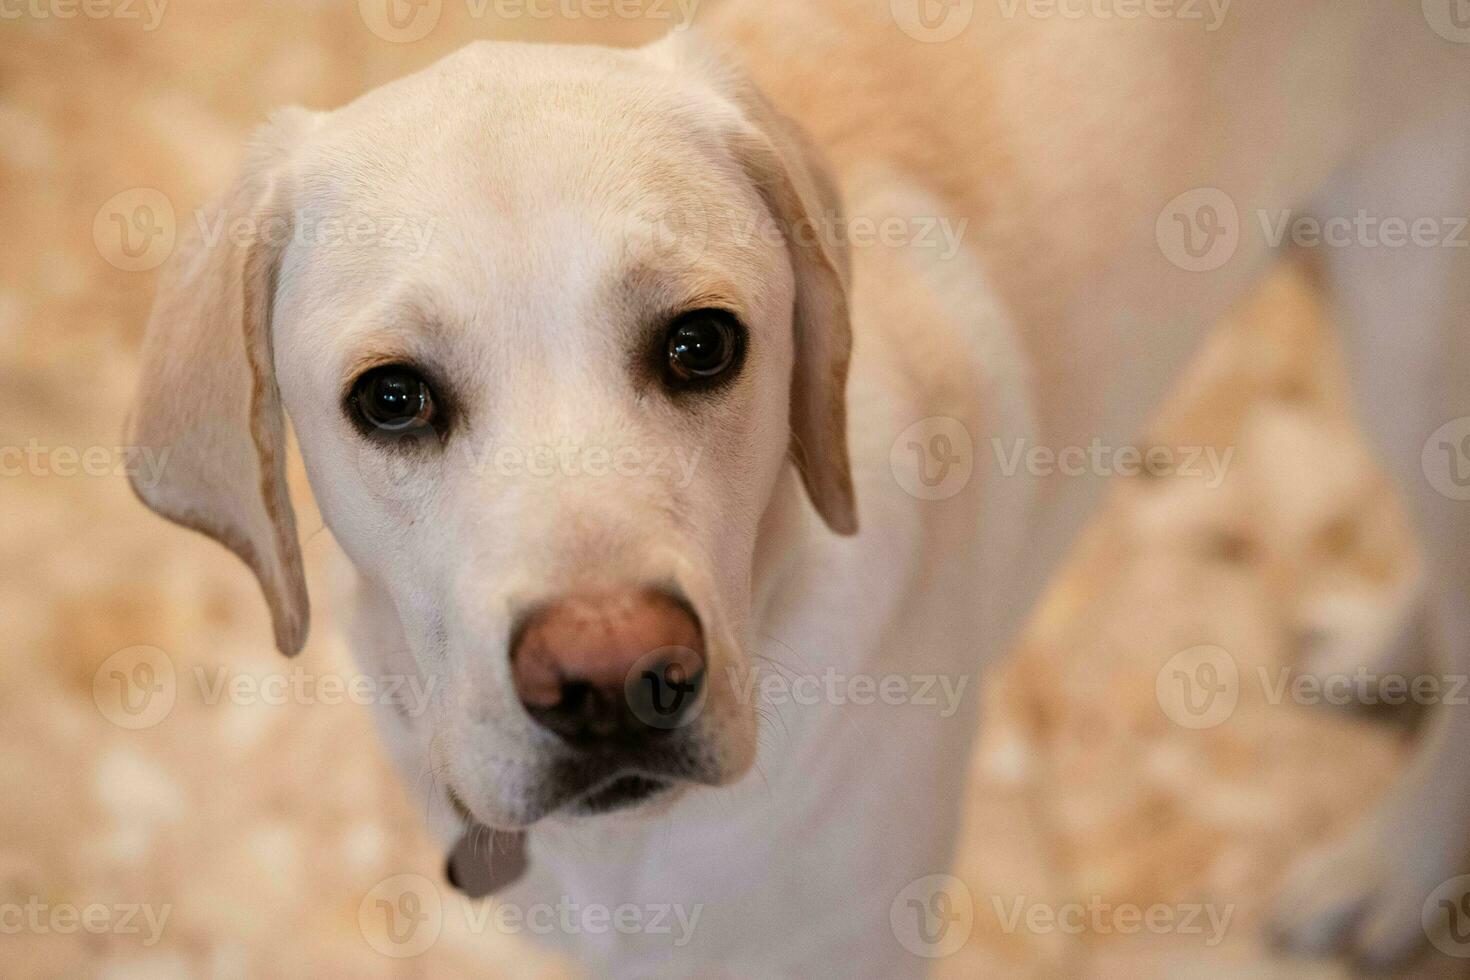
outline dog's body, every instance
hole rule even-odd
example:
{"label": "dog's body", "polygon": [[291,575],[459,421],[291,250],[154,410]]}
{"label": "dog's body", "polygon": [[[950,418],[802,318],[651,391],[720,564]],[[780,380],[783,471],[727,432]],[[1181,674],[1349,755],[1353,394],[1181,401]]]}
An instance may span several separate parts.
{"label": "dog's body", "polygon": [[[1443,124],[1470,76],[1470,50],[1436,36],[1413,3],[1349,0],[1237,4],[1219,24],[1181,20],[1006,17],[1006,5],[977,5],[968,28],[945,43],[922,43],[900,31],[887,0],[727,7],[705,28],[735,50],[771,102],[796,117],[828,158],[850,213],[908,221],[910,241],[849,249],[854,357],[846,395],[852,471],[863,531],[849,540],[828,529],[844,529],[840,490],[811,461],[822,433],[794,420],[815,511],[803,499],[796,468],[783,464],[730,510],[754,515],[746,567],[717,568],[706,586],[682,565],[674,576],[710,625],[722,576],[733,581],[723,608],[750,659],[710,657],[730,687],[711,696],[711,718],[724,719],[757,660],[783,675],[963,680],[1007,647],[1097,499],[1106,477],[1005,471],[992,446],[1127,446],[1205,331],[1259,278],[1274,256],[1256,217],[1289,211],[1437,218],[1470,213],[1470,127]],[[754,761],[698,780],[733,784],[684,792],[634,811],[591,818],[517,808],[471,786],[465,731],[384,709],[381,723],[410,783],[448,769],[464,800],[431,789],[429,821],[449,845],[463,831],[466,808],[484,824],[529,825],[532,873],[509,892],[508,900],[654,909],[671,929],[604,930],[565,937],[607,968],[631,975],[902,976],[923,968],[900,918],[939,911],[908,906],[901,892],[948,867],[977,703],[972,683],[947,713],[917,696],[902,704],[770,704]],[[1433,491],[1420,469],[1424,440],[1443,423],[1470,414],[1470,338],[1456,328],[1470,304],[1470,250],[1334,248],[1328,261],[1369,424],[1425,529],[1439,662],[1470,669],[1469,509]],[[1425,895],[1457,870],[1470,826],[1470,783],[1452,761],[1470,721],[1441,710],[1415,773],[1372,825],[1304,870],[1278,922],[1292,947],[1324,953],[1344,945],[1385,960],[1413,948]],[[319,266],[287,254],[276,272],[274,361],[325,515],[363,575],[353,645],[369,673],[447,672],[501,690],[497,673],[454,654],[459,618],[434,612],[436,597],[385,585],[376,516],[331,469],[332,439],[301,366],[324,334],[289,325],[319,319],[326,278],[381,274],[328,260]],[[385,122],[415,99],[430,120],[470,94],[507,48],[474,48],[347,110],[335,133],[354,125],[388,146],[403,137]],[[1177,196],[1204,187],[1226,196],[1242,216],[1239,246],[1218,268],[1192,272],[1161,247],[1160,218]],[[272,594],[283,647],[299,643],[305,600],[295,601],[290,560],[249,539],[250,529],[233,534]],[[973,475],[953,492],[931,494],[901,473],[923,457],[936,430],[973,440]],[[521,179],[514,142],[481,147],[447,124],[409,171],[477,152]],[[167,498],[151,503],[230,542],[230,526],[281,524],[268,487],[264,509],[229,522]],[[421,212],[454,226],[464,183],[413,185]],[[533,785],[513,751],[475,763],[506,775],[501,793]],[[931,219],[967,230],[957,252],[918,231]],[[566,572],[506,568],[525,592]],[[677,65],[672,39],[648,49],[655,66]],[[599,144],[586,166],[618,166],[618,151]],[[320,158],[351,159],[353,145],[337,135]],[[757,273],[776,300],[790,289],[779,272]],[[312,180],[279,178],[300,193],[328,197]],[[510,710],[480,692],[477,712]],[[793,179],[804,199],[822,198],[800,174]],[[797,318],[806,286],[797,249]],[[910,428],[926,418],[959,428]],[[597,63],[614,78],[625,62]],[[256,446],[271,434],[256,420]]]}

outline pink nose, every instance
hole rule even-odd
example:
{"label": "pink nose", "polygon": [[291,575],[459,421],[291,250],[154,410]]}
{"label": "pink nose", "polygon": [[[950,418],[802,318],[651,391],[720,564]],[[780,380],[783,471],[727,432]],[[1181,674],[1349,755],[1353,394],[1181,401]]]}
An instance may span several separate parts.
{"label": "pink nose", "polygon": [[513,680],[518,696],[534,720],[579,747],[611,739],[640,739],[680,723],[677,711],[686,711],[696,700],[706,664],[701,626],[687,605],[666,593],[648,588],[570,596],[541,607],[520,626],[511,651]]}

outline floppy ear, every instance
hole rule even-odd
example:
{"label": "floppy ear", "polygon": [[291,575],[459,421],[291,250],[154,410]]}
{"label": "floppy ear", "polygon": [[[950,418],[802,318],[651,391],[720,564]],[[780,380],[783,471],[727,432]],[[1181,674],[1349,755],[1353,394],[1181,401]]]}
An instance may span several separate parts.
{"label": "floppy ear", "polygon": [[140,388],[129,419],[129,444],[152,452],[161,465],[156,479],[146,480],[135,470],[131,481],[140,500],[164,517],[215,538],[238,555],[256,574],[271,610],[277,647],[288,656],[300,651],[307,633],[308,603],[297,535],[286,483],[284,420],[272,361],[271,312],[279,256],[291,234],[291,212],[281,183],[289,151],[315,122],[315,115],[295,108],[277,115],[257,132],[235,184],[203,212],[192,240],[175,254],[162,275],[143,346]]}
{"label": "floppy ear", "polygon": [[838,234],[843,221],[841,198],[823,156],[797,124],[772,106],[747,75],[690,30],[669,35],[645,49],[653,59],[676,70],[691,71],[738,113],[739,121],[729,139],[731,150],[785,236],[791,258],[796,288],[793,316],[796,355],[791,390],[791,451],[816,509],[834,532],[849,535],[857,531],[857,514],[846,440],[845,388],[851,344],[848,298],[850,263],[844,235]]}

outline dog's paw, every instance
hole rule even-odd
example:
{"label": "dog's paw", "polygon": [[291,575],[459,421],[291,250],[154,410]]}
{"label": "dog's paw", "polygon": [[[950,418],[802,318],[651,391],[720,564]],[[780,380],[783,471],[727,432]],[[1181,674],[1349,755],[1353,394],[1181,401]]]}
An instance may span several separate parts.
{"label": "dog's paw", "polygon": [[1353,710],[1373,712],[1415,705],[1403,689],[1430,668],[1431,659],[1421,611],[1406,600],[1389,603],[1367,601],[1358,596],[1339,594],[1328,598],[1319,597],[1301,612],[1295,631],[1295,676],[1314,678],[1323,703]]}
{"label": "dog's paw", "polygon": [[1270,917],[1268,929],[1271,942],[1286,953],[1308,957],[1348,956],[1368,970],[1383,971],[1407,961],[1422,949],[1429,938],[1424,927],[1425,903],[1442,876],[1430,882],[1421,881],[1404,866],[1392,863],[1393,850],[1374,834],[1363,834],[1323,846],[1302,857],[1288,873]]}

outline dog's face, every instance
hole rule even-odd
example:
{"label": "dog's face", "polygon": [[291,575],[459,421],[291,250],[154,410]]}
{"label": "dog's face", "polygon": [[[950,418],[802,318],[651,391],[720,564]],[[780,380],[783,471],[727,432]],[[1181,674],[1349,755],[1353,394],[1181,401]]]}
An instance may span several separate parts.
{"label": "dog's face", "polygon": [[223,540],[256,570],[274,612],[278,644],[289,654],[305,640],[306,598],[284,479],[281,406],[290,414],[325,520],[374,591],[391,600],[419,671],[437,682],[429,715],[439,771],[456,804],[487,825],[522,826],[556,810],[599,812],[690,783],[726,783],[746,771],[754,756],[754,706],[738,703],[731,673],[745,659],[755,544],[783,467],[796,455],[811,498],[832,529],[848,533],[856,524],[845,450],[842,402],[848,343],[842,262],[823,231],[837,204],[809,149],[736,75],[680,39],[637,51],[480,44],[330,114],[287,113],[264,131],[237,184],[201,224],[220,238],[177,260],[155,307],[133,440],[172,452],[162,481],[138,491],[155,510]]}

